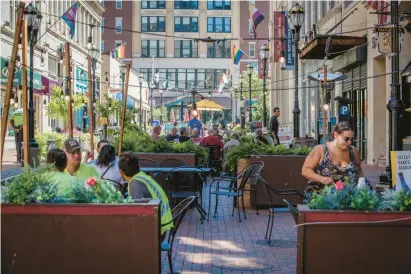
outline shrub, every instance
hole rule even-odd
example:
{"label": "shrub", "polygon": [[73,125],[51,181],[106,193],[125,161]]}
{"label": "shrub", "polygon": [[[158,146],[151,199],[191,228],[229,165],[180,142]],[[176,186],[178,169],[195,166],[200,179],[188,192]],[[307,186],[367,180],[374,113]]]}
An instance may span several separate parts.
{"label": "shrub", "polygon": [[61,148],[64,141],[65,140],[67,139],[67,135],[59,133],[53,132],[43,132],[45,133],[38,134],[35,138],[39,146],[42,160],[43,158],[44,160],[47,154],[47,142],[48,140],[52,140],[56,141],[56,146],[57,148]]}

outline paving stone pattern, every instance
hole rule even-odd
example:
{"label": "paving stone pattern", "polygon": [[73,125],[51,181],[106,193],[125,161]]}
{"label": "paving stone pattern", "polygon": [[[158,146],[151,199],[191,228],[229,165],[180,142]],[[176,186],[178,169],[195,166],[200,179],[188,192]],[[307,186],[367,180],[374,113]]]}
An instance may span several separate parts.
{"label": "paving stone pattern", "polygon": [[[255,211],[251,210],[247,211],[247,219],[242,218],[242,222],[238,222],[237,211],[234,217],[231,216],[232,198],[220,197],[217,218],[210,217],[210,221],[201,224],[198,212],[194,209],[188,211],[176,237],[173,248],[174,270],[183,273],[273,273],[279,274],[296,273],[296,248],[279,248],[261,245],[256,242],[264,239],[268,217],[268,210],[261,210],[260,215],[256,215]],[[289,212],[276,213],[272,239],[286,241],[296,241],[296,231],[292,217]],[[163,273],[167,273],[169,269],[166,254],[162,252],[163,263],[162,267]],[[214,210],[214,197],[212,197],[212,209]]]}

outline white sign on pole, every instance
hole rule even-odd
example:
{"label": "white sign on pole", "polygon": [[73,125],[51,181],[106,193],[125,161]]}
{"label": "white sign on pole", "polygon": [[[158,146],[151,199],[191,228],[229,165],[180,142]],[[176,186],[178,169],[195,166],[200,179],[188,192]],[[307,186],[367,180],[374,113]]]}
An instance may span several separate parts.
{"label": "white sign on pole", "polygon": [[391,151],[391,165],[392,179],[393,189],[400,191],[403,189],[411,190],[411,151]]}

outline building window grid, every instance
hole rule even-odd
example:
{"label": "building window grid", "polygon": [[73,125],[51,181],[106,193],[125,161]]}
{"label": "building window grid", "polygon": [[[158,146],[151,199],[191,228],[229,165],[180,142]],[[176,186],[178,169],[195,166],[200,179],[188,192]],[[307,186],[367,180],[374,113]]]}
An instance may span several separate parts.
{"label": "building window grid", "polygon": [[115,33],[122,33],[122,18],[115,18]]}
{"label": "building window grid", "polygon": [[182,0],[184,1],[174,1],[174,9],[198,9],[198,1]]}
{"label": "building window grid", "polygon": [[194,43],[194,41],[188,40],[175,40],[174,43],[174,57],[177,58],[197,58],[198,56],[198,50],[197,43]]}
{"label": "building window grid", "polygon": [[122,0],[116,0],[116,9],[122,9]]}
{"label": "building window grid", "polygon": [[150,57],[164,58],[165,56],[165,40],[142,40],[141,43],[142,52],[141,57],[146,57],[146,58]]}
{"label": "building window grid", "polygon": [[218,32],[227,33],[231,33],[231,18],[229,17],[208,17],[207,20],[207,32],[211,33],[212,32]]}
{"label": "building window grid", "polygon": [[231,41],[220,41],[219,43],[215,42],[211,43],[208,44],[207,54],[207,58],[231,58]]}
{"label": "building window grid", "polygon": [[174,19],[175,27],[174,31],[177,32],[198,32],[198,17],[175,17]]}
{"label": "building window grid", "polygon": [[104,52],[104,39],[103,41],[102,39],[100,48],[101,52]]}
{"label": "building window grid", "polygon": [[153,0],[155,1],[141,1],[141,9],[165,9],[166,5],[166,1],[157,1]]}
{"label": "building window grid", "polygon": [[[226,73],[226,69],[156,69],[155,72],[160,74],[160,82],[167,80],[166,87],[170,89],[175,88],[184,89],[196,87],[203,89],[208,89],[210,84],[211,84],[212,88],[216,88],[219,84],[222,74]],[[140,73],[144,75],[145,81],[149,81],[152,76],[152,68],[141,68]],[[210,80],[206,83],[205,79],[212,79],[210,83]]]}
{"label": "building window grid", "polygon": [[220,1],[216,0],[208,0],[207,3],[207,9],[210,10],[231,10],[231,1],[229,0],[224,0]]}
{"label": "building window grid", "polygon": [[122,45],[122,41],[120,40],[116,40],[115,43],[115,48],[116,48]]}
{"label": "building window grid", "polygon": [[101,27],[101,33],[104,33],[104,17],[103,18],[102,16],[100,25]]}
{"label": "building window grid", "polygon": [[144,32],[165,32],[165,17],[163,16],[142,16],[141,19],[141,31]]}

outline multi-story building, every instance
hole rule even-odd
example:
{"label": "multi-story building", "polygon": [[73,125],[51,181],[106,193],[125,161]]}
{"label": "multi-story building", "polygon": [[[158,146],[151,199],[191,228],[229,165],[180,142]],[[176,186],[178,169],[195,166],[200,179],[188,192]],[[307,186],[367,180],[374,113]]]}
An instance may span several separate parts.
{"label": "multi-story building", "polygon": [[124,59],[131,60],[133,47],[132,40],[133,34],[132,30],[135,29],[132,18],[133,16],[133,2],[137,2],[140,3],[140,1],[128,1],[117,0],[113,1],[101,1],[101,3],[105,9],[101,19],[101,33],[102,37],[101,44],[101,53],[108,53],[120,45],[126,43]]}
{"label": "multi-story building", "polygon": [[[43,16],[41,23],[40,31],[38,35],[39,40],[35,46],[34,57],[34,79],[48,78],[61,84],[63,83],[64,67],[61,50],[66,42],[71,42],[71,51],[72,81],[73,92],[86,92],[88,89],[88,79],[90,79],[87,74],[87,60],[88,54],[87,45],[89,36],[92,36],[92,41],[98,48],[101,39],[100,28],[101,15],[105,8],[97,1],[75,1],[71,0],[57,1],[47,0],[45,1],[35,1],[36,6]],[[10,57],[12,49],[14,33],[16,26],[16,10],[20,1],[10,0],[12,1],[1,1],[1,65],[2,77],[1,81],[2,99],[7,80],[7,73],[6,62]],[[48,117],[45,108],[50,99],[48,95],[50,91],[48,90],[43,94],[35,94],[35,110],[36,132],[50,131],[58,126],[63,127],[62,123]],[[78,3],[77,15],[75,25],[75,33],[72,40],[69,35],[69,29],[66,23],[59,18],[76,2]],[[75,113],[74,120],[75,125],[82,125],[83,114],[83,110],[79,110]],[[99,55],[97,62],[97,96],[99,96],[100,70],[101,60]],[[16,80],[16,85],[13,90],[17,97],[21,96],[21,77]],[[17,52],[21,56],[21,49]]]}
{"label": "multi-story building", "polygon": [[[226,89],[222,94],[215,93],[223,74],[230,68],[232,78],[237,78],[238,70],[234,69],[231,56],[233,44],[237,43],[238,48],[238,40],[230,40],[240,36],[240,31],[236,24],[240,21],[240,3],[236,1],[224,0],[220,1],[212,0],[208,1],[137,1],[133,2],[133,42],[133,69],[142,73],[147,81],[152,81],[152,72],[159,73],[159,80],[158,87],[164,85],[167,89],[163,94],[163,101],[169,105],[185,98],[186,103],[192,102],[189,92],[195,89],[204,97],[212,96],[215,101],[228,109],[231,109],[232,101],[230,96]],[[158,106],[160,102],[158,90],[153,95]],[[207,37],[211,38],[211,42],[200,41],[195,39]],[[231,114],[226,113],[226,119],[231,120]],[[175,117],[180,117],[178,112]]]}
{"label": "multi-story building", "polygon": [[[300,3],[305,8],[305,20],[301,31],[298,81],[299,85],[300,131],[301,136],[307,134],[317,139],[322,130],[321,119],[324,104],[328,106],[328,116],[332,125],[337,122],[341,113],[335,98],[340,97],[351,99],[353,103],[348,105],[350,120],[354,128],[355,136],[354,145],[359,148],[362,160],[372,165],[386,166],[389,148],[389,114],[386,107],[390,97],[392,76],[391,57],[383,54],[378,49],[378,37],[374,31],[375,23],[390,23],[390,16],[383,16],[375,14],[375,9],[366,5],[367,1],[304,1]],[[283,123],[292,123],[292,112],[294,104],[294,72],[281,70],[282,64],[274,63],[272,69],[272,79],[273,89],[271,93],[272,104],[277,105],[283,110],[280,119]],[[308,75],[315,76],[322,72],[323,64],[327,65],[328,72],[342,74],[346,77],[344,81],[336,82],[327,102],[322,101],[323,93],[318,86],[318,82],[309,80]],[[406,46],[411,42],[409,26],[401,36],[400,72],[404,71],[409,65],[411,58],[411,48]],[[406,108],[410,108],[410,84],[407,80],[407,75],[402,75],[400,80],[401,88],[401,96]],[[405,113],[400,120],[400,132],[401,138],[411,135],[411,121],[409,113]],[[280,1],[273,5],[274,11],[289,10],[292,2]],[[406,1],[400,1],[399,10],[411,10],[411,3]],[[331,50],[326,60],[325,47],[328,37],[331,42]],[[401,26],[409,25],[411,20],[405,19],[400,21]],[[382,2],[383,6],[390,3]],[[337,44],[346,39],[342,44]]]}

